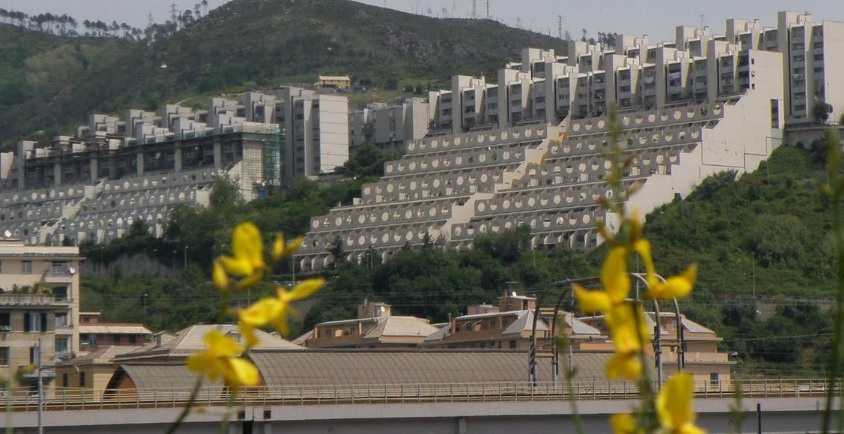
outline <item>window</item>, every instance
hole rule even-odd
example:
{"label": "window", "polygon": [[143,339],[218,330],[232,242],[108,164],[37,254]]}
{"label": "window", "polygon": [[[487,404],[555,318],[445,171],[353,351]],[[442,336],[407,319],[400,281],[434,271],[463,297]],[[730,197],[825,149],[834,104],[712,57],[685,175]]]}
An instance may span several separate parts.
{"label": "window", "polygon": [[51,267],[51,273],[55,275],[69,274],[69,267],[67,262],[63,262],[55,261],[57,262],[52,262]]}
{"label": "window", "polygon": [[86,377],[85,372],[80,372],[79,375],[79,387],[85,387],[86,385]]}
{"label": "window", "polygon": [[6,332],[11,331],[11,313],[7,312],[0,312],[0,332]]}
{"label": "window", "polygon": [[30,261],[21,261],[21,274],[31,274],[32,272],[32,262]]}
{"label": "window", "polygon": [[53,287],[53,292],[54,300],[57,301],[67,301],[68,299],[68,288],[66,287],[55,287],[54,289]]}
{"label": "window", "polygon": [[509,348],[512,349],[516,349],[517,345],[517,341],[515,340],[510,340],[509,343]]}
{"label": "window", "polygon": [[63,373],[65,374],[62,374],[62,387],[69,387],[69,376],[67,373]]}
{"label": "window", "polygon": [[129,335],[128,340],[129,344],[133,345],[137,344],[137,336],[135,335]]}
{"label": "window", "polygon": [[712,386],[718,386],[719,384],[719,374],[716,372],[712,372],[714,373],[710,373],[710,382]]}
{"label": "window", "polygon": [[24,332],[46,332],[48,329],[47,325],[48,315],[47,313],[38,313],[28,312],[24,314]]}
{"label": "window", "polygon": [[65,358],[68,354],[68,338],[56,338],[55,343],[55,355],[60,358]]}
{"label": "window", "polygon": [[8,366],[10,362],[10,348],[8,347],[0,347],[0,365],[4,366]]}
{"label": "window", "polygon": [[65,312],[55,313],[55,327],[56,329],[66,327],[68,326],[68,314]]}

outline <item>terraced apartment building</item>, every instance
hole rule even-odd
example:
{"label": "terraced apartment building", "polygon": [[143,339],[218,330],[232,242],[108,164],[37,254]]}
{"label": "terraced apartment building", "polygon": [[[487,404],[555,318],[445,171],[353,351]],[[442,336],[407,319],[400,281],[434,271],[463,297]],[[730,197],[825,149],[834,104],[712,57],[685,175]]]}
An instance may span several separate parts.
{"label": "terraced apartment building", "polygon": [[[620,142],[633,162],[624,183],[644,183],[632,204],[645,214],[662,204],[690,193],[705,177],[723,171],[753,171],[782,141],[784,127],[812,121],[810,108],[797,101],[823,101],[837,111],[844,109],[844,99],[829,78],[843,71],[827,54],[844,43],[837,40],[844,23],[812,21],[807,14],[780,12],[777,29],[763,29],[757,21],[728,20],[725,34],[713,35],[705,28],[678,27],[675,42],[650,45],[645,37],[618,36],[615,47],[600,47],[577,41],[569,42],[567,55],[556,55],[553,50],[524,49],[521,61],[508,64],[498,72],[497,84],[488,83],[484,77],[454,76],[451,90],[429,92],[430,130],[425,138],[407,141],[402,159],[386,163],[382,180],[362,187],[361,199],[311,220],[311,227],[297,258],[302,269],[318,269],[333,263],[328,249],[339,241],[348,260],[361,261],[373,252],[385,259],[405,245],[419,245],[429,239],[446,248],[468,249],[477,235],[527,225],[531,228],[533,247],[564,245],[582,250],[602,243],[594,223],[601,218],[613,229],[617,221],[598,206],[598,199],[613,194],[603,181],[609,164],[603,156],[609,145],[608,107],[614,102],[619,110]],[[800,57],[808,48],[811,43],[813,58]],[[811,66],[814,75],[807,77],[805,68]]]}

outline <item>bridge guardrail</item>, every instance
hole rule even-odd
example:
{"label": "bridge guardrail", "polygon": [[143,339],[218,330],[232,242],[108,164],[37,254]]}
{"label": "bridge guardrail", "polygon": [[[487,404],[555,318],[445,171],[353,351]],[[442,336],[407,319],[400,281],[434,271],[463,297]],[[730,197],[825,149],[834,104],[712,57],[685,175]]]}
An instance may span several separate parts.
{"label": "bridge guardrail", "polygon": [[[634,382],[581,381],[573,382],[573,395],[569,394],[567,385],[563,382],[464,383],[446,384],[395,384],[291,386],[270,387],[264,386],[246,388],[232,398],[237,405],[328,405],[382,403],[443,402],[490,402],[568,400],[573,396],[580,401],[638,398],[638,387]],[[42,399],[45,411],[100,409],[163,408],[183,407],[188,401],[192,390],[185,388],[157,389],[115,389],[99,391],[89,389],[59,388]],[[697,382],[694,387],[696,398],[731,398],[738,389],[744,397],[822,397],[831,385],[826,379],[765,379],[736,382],[714,381]],[[221,388],[206,388],[196,396],[196,406],[225,406],[229,400],[229,392]],[[38,397],[19,393],[5,398],[11,400],[12,411],[37,411]],[[840,394],[841,386],[840,379],[835,386]]]}

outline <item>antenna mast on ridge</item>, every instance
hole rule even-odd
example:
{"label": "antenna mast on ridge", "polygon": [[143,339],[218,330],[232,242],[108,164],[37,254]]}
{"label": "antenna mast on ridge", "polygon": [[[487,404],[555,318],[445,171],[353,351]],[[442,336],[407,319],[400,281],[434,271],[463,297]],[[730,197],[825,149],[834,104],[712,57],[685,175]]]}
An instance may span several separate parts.
{"label": "antenna mast on ridge", "polygon": [[558,38],[562,40],[563,38],[562,20],[562,16],[560,15],[558,15]]}
{"label": "antenna mast on ridge", "polygon": [[175,23],[179,22],[177,20],[177,16],[178,12],[176,3],[174,2],[169,5],[169,6],[171,17],[171,22]]}

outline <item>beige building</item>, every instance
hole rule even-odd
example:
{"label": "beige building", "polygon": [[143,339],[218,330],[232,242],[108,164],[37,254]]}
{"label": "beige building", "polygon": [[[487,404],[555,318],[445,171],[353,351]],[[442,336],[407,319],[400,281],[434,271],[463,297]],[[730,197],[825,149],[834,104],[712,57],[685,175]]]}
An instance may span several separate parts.
{"label": "beige building", "polygon": [[[78,324],[80,285],[78,270],[82,258],[77,247],[59,247],[27,246],[20,240],[0,237],[0,368],[5,376],[11,376],[18,367],[38,363],[39,344],[42,365],[52,366],[59,361],[73,357],[79,352],[79,333]],[[24,379],[24,385],[34,386],[38,377],[32,376]],[[44,372],[45,380],[49,382],[52,378],[52,368]]]}
{"label": "beige building", "polygon": [[350,77],[346,76],[334,76],[320,75],[318,81],[313,85],[316,87],[321,87],[341,89],[350,89],[351,85],[351,81]]}
{"label": "beige building", "polygon": [[[451,322],[426,338],[424,342],[424,346],[438,348],[515,349],[526,350],[530,348],[534,327],[534,318],[536,311],[536,298],[513,293],[501,295],[497,306],[484,304],[469,307],[466,315],[453,318]],[[560,333],[567,336],[573,349],[580,351],[602,351],[611,350],[611,346],[605,344],[607,338],[601,331],[582,322],[568,312],[560,312],[555,325]],[[554,313],[552,309],[539,309],[540,316],[536,321],[536,346],[538,352],[552,351],[552,320]]]}
{"label": "beige building", "polygon": [[[714,331],[681,315],[680,328],[680,335],[678,339],[678,325],[675,313],[671,312],[661,312],[658,327],[662,351],[661,358],[665,378],[677,372],[679,358],[684,371],[692,373],[696,383],[706,383],[720,385],[727,385],[731,380],[731,367],[736,363],[729,360],[728,353],[718,352],[718,345],[722,340]],[[606,326],[603,316],[580,317],[583,322],[607,333]],[[646,325],[651,334],[650,338],[653,339],[657,324],[655,321],[656,315],[649,311],[646,315]],[[654,356],[654,346],[648,346],[644,349],[650,356]]]}
{"label": "beige building", "polygon": [[108,385],[115,372],[116,364],[112,361],[118,355],[139,349],[139,346],[103,346],[80,357],[70,360],[60,362],[56,365],[55,372],[56,376],[53,396],[60,398],[64,396],[73,397],[84,393],[87,398],[99,398]]}
{"label": "beige building", "polygon": [[[228,336],[242,342],[242,338],[236,325],[224,324],[200,324],[188,327],[172,335],[161,333],[156,335],[152,342],[134,350],[116,355],[113,360],[117,363],[177,362],[183,363],[188,356],[197,352],[201,352],[205,350],[204,336],[210,331],[215,329]],[[272,334],[259,330],[254,331],[260,342],[260,347],[278,350],[301,350],[301,347]]]}
{"label": "beige building", "polygon": [[80,315],[79,335],[80,334],[80,352],[96,351],[99,347],[118,346],[142,346],[151,340],[152,332],[142,324],[138,323],[104,323],[99,320],[100,312],[82,312]]}
{"label": "beige building", "polygon": [[439,330],[424,319],[405,316],[393,316],[390,305],[383,303],[374,303],[366,302],[358,307],[358,318],[354,319],[324,322],[316,325],[314,329],[296,339],[292,343],[311,348],[412,348],[419,347],[425,338]]}

